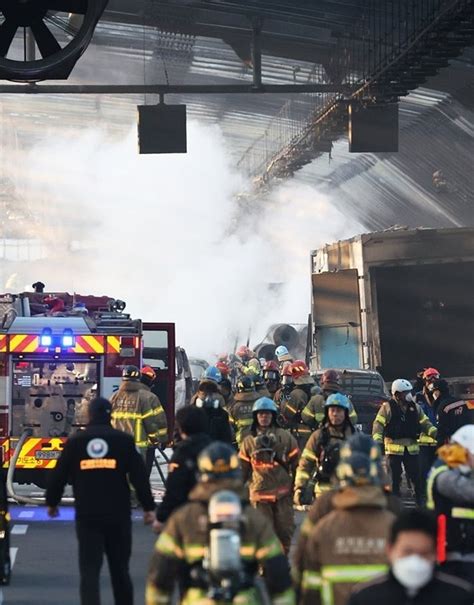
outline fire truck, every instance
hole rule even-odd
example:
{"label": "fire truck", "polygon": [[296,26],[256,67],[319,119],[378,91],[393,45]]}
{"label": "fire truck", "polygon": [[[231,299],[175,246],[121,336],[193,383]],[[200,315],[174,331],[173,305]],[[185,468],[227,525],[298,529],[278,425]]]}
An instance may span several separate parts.
{"label": "fire truck", "polygon": [[54,467],[68,436],[83,428],[87,421],[86,411],[89,401],[96,396],[110,397],[120,386],[122,368],[126,365],[150,365],[158,375],[153,389],[160,399],[166,411],[171,437],[174,417],[175,393],[175,326],[171,323],[144,323],[125,312],[125,302],[104,296],[84,296],[76,294],[43,292],[44,286],[40,283],[35,292],[0,295],[0,441],[3,469],[7,469],[10,487],[14,483],[32,483],[40,487],[46,486],[48,473]]}

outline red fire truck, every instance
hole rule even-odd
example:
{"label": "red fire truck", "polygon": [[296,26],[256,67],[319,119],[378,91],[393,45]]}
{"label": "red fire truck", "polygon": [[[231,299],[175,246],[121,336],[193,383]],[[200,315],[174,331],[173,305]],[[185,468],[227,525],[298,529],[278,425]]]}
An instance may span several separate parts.
{"label": "red fire truck", "polygon": [[40,287],[38,292],[0,295],[0,440],[3,469],[14,465],[14,482],[19,483],[33,483],[44,488],[49,470],[53,468],[68,436],[81,429],[86,422],[86,410],[88,402],[97,395],[108,397],[119,387],[123,365],[150,365],[156,370],[157,380],[154,389],[166,409],[171,436],[174,416],[175,372],[175,325],[170,323],[143,323],[124,312],[125,302],[107,297],[87,296],[42,292]]}

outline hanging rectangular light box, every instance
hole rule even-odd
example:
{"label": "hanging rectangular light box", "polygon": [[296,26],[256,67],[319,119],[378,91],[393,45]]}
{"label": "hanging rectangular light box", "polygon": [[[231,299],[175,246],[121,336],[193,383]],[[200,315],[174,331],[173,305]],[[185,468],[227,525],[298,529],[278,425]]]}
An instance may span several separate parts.
{"label": "hanging rectangular light box", "polygon": [[186,105],[169,105],[161,103],[157,105],[138,106],[138,129],[139,153],[144,154],[187,153],[186,114]]}
{"label": "hanging rectangular light box", "polygon": [[349,103],[349,151],[352,153],[373,153],[398,152],[399,124],[398,103],[374,104],[375,105],[364,106],[357,103]]}

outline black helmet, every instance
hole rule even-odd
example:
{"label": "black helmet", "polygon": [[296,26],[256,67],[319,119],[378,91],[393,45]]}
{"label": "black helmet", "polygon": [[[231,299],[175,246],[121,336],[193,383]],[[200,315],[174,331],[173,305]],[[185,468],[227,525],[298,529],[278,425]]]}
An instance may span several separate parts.
{"label": "black helmet", "polygon": [[237,392],[241,393],[244,392],[251,392],[255,391],[255,388],[253,379],[249,376],[242,376],[238,381],[236,387]]}
{"label": "black helmet", "polygon": [[356,433],[344,444],[340,451],[340,460],[337,470],[337,476],[341,486],[354,485],[358,486],[367,485],[380,485],[381,481],[381,452],[379,447],[375,441],[369,436],[362,433]]}
{"label": "black helmet", "polygon": [[128,365],[123,367],[122,374],[122,380],[125,381],[137,381],[137,383],[140,379],[140,371],[138,367],[132,365]]}
{"label": "black helmet", "polygon": [[215,441],[201,452],[198,458],[198,468],[200,475],[200,480],[204,482],[223,479],[239,479],[241,475],[240,468],[239,459],[234,448],[228,444],[220,441]]}

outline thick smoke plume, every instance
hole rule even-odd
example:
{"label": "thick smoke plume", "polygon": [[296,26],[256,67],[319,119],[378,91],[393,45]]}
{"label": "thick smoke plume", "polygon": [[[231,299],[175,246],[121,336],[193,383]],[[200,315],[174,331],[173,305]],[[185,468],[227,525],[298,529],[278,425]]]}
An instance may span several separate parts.
{"label": "thick smoke plume", "polygon": [[[268,199],[262,200],[237,195],[245,186],[245,180],[233,170],[220,129],[191,122],[188,126],[188,154],[177,156],[138,156],[135,129],[125,139],[112,141],[102,133],[86,132],[80,137],[56,138],[34,148],[25,164],[30,172],[16,175],[17,186],[30,201],[37,200],[38,234],[48,247],[48,258],[38,263],[10,265],[9,273],[14,273],[22,287],[37,278],[45,281],[49,290],[102,294],[126,300],[131,315],[147,320],[176,322],[178,343],[186,348],[190,354],[209,358],[247,340],[249,332],[253,344],[262,338],[270,324],[282,322],[305,323],[310,309],[309,251],[321,245],[359,232],[362,227],[336,210],[333,201],[310,187],[289,182],[275,190]],[[31,175],[51,175],[38,183]]]}

